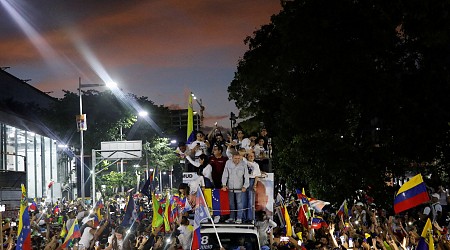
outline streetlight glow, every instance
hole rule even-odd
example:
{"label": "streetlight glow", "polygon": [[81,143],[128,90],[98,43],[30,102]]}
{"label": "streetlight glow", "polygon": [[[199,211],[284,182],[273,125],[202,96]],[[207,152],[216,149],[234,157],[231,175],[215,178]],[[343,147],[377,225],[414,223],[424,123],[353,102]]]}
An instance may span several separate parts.
{"label": "streetlight glow", "polygon": [[112,81],[110,82],[106,82],[105,85],[109,88],[113,88],[117,87],[117,83]]}
{"label": "streetlight glow", "polygon": [[148,116],[148,112],[146,111],[141,111],[137,114],[141,117],[145,117]]}

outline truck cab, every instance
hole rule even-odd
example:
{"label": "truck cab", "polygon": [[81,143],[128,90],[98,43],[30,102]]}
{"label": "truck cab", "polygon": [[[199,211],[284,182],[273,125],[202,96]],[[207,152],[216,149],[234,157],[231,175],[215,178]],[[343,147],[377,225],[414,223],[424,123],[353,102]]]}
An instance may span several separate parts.
{"label": "truck cab", "polygon": [[200,249],[212,249],[217,250],[221,248],[218,242],[218,236],[223,248],[227,250],[233,250],[237,249],[240,250],[242,246],[247,250],[260,250],[260,247],[258,233],[254,225],[250,224],[215,224],[217,235],[215,230],[212,224],[201,224],[201,242]]}

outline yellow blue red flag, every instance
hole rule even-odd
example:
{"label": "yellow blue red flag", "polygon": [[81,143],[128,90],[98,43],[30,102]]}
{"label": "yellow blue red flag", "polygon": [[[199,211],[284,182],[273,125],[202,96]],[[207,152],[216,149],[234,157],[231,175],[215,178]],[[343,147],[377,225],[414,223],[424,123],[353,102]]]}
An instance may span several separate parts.
{"label": "yellow blue red flag", "polygon": [[28,208],[28,204],[27,200],[26,191],[24,184],[21,185],[22,192],[21,203],[20,207],[19,220],[19,225],[17,231],[17,236],[16,250],[30,250],[32,249],[31,240],[31,231],[29,213]]}
{"label": "yellow blue red flag", "polygon": [[421,175],[422,174],[418,174],[410,179],[410,180],[401,186],[396,195],[394,201],[394,210],[396,214],[414,207],[419,205],[430,200],[429,196],[427,192],[426,186]]}

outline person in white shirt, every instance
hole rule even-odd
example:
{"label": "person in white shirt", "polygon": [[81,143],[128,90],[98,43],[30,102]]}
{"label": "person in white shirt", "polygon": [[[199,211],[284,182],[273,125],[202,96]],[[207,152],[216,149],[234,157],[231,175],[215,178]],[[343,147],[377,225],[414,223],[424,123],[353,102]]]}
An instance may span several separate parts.
{"label": "person in white shirt", "polygon": [[212,167],[208,162],[209,157],[204,154],[201,154],[198,159],[198,162],[194,161],[189,155],[185,158],[193,165],[197,168],[197,172],[196,170],[198,177],[203,176],[203,181],[204,183],[202,187],[210,188],[214,187],[212,179]]}
{"label": "person in white shirt", "polygon": [[124,235],[125,231],[124,227],[120,226],[118,226],[113,232],[111,236],[109,237],[108,238],[108,246],[104,249],[107,250],[121,250],[123,249],[124,239]]}
{"label": "person in white shirt", "polygon": [[437,221],[439,222],[441,218],[442,214],[442,207],[439,203],[440,194],[434,193],[431,197],[431,205],[424,208],[423,215],[426,217],[430,217],[433,223]]}
{"label": "person in white shirt", "polygon": [[197,158],[202,154],[208,154],[208,150],[207,150],[210,146],[209,142],[206,139],[205,141],[205,136],[203,132],[199,131],[196,135],[196,140],[190,144],[189,145],[190,155],[194,157],[197,162]]}
{"label": "person in white shirt", "polygon": [[245,133],[242,129],[238,129],[237,132],[237,139],[234,140],[234,143],[237,148],[243,148],[247,151],[250,151],[251,147],[251,143],[250,139],[246,138],[245,137]]}
{"label": "person in white shirt", "polygon": [[108,224],[108,220],[106,220],[104,224],[99,228],[98,229],[94,228],[94,217],[89,217],[85,220],[87,225],[84,229],[81,236],[79,243],[79,250],[83,250],[90,249],[91,241],[92,240],[100,235]]}
{"label": "person in white shirt", "polygon": [[185,216],[183,216],[181,220],[180,226],[177,229],[179,230],[180,234],[178,237],[178,239],[181,245],[183,250],[189,250],[191,247],[192,238],[193,234],[193,228],[190,224],[188,218]]}
{"label": "person in white shirt", "polygon": [[255,162],[255,153],[251,152],[247,154],[247,159],[243,158],[244,162],[247,166],[249,177],[249,188],[243,193],[243,197],[244,208],[248,208],[246,213],[244,215],[244,219],[248,222],[253,223],[255,219],[255,208],[254,210],[255,202],[255,193],[258,180],[259,176],[261,176],[261,172],[259,166],[259,164]]}

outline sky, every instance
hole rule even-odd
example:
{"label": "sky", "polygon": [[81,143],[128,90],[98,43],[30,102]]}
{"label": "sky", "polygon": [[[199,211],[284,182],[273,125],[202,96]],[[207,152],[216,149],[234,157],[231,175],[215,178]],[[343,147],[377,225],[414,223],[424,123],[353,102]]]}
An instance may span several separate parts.
{"label": "sky", "polygon": [[[234,103],[229,101],[227,89],[234,76],[238,62],[248,48],[244,43],[244,39],[265,24],[269,24],[271,15],[279,13],[281,6],[279,0],[136,0],[129,1],[117,0],[92,0],[88,1],[66,0],[0,0],[0,67],[10,67],[6,71],[23,80],[31,79],[28,83],[51,96],[59,98],[63,97],[62,90],[77,91],[79,77],[83,84],[96,83],[113,80],[123,92],[149,97],[155,104],[167,106],[171,108],[187,108],[187,96],[191,91],[200,99],[205,107],[205,125],[210,126],[217,121],[220,126],[228,126],[230,112],[239,113]],[[199,106],[194,103],[194,109],[198,110]]]}

